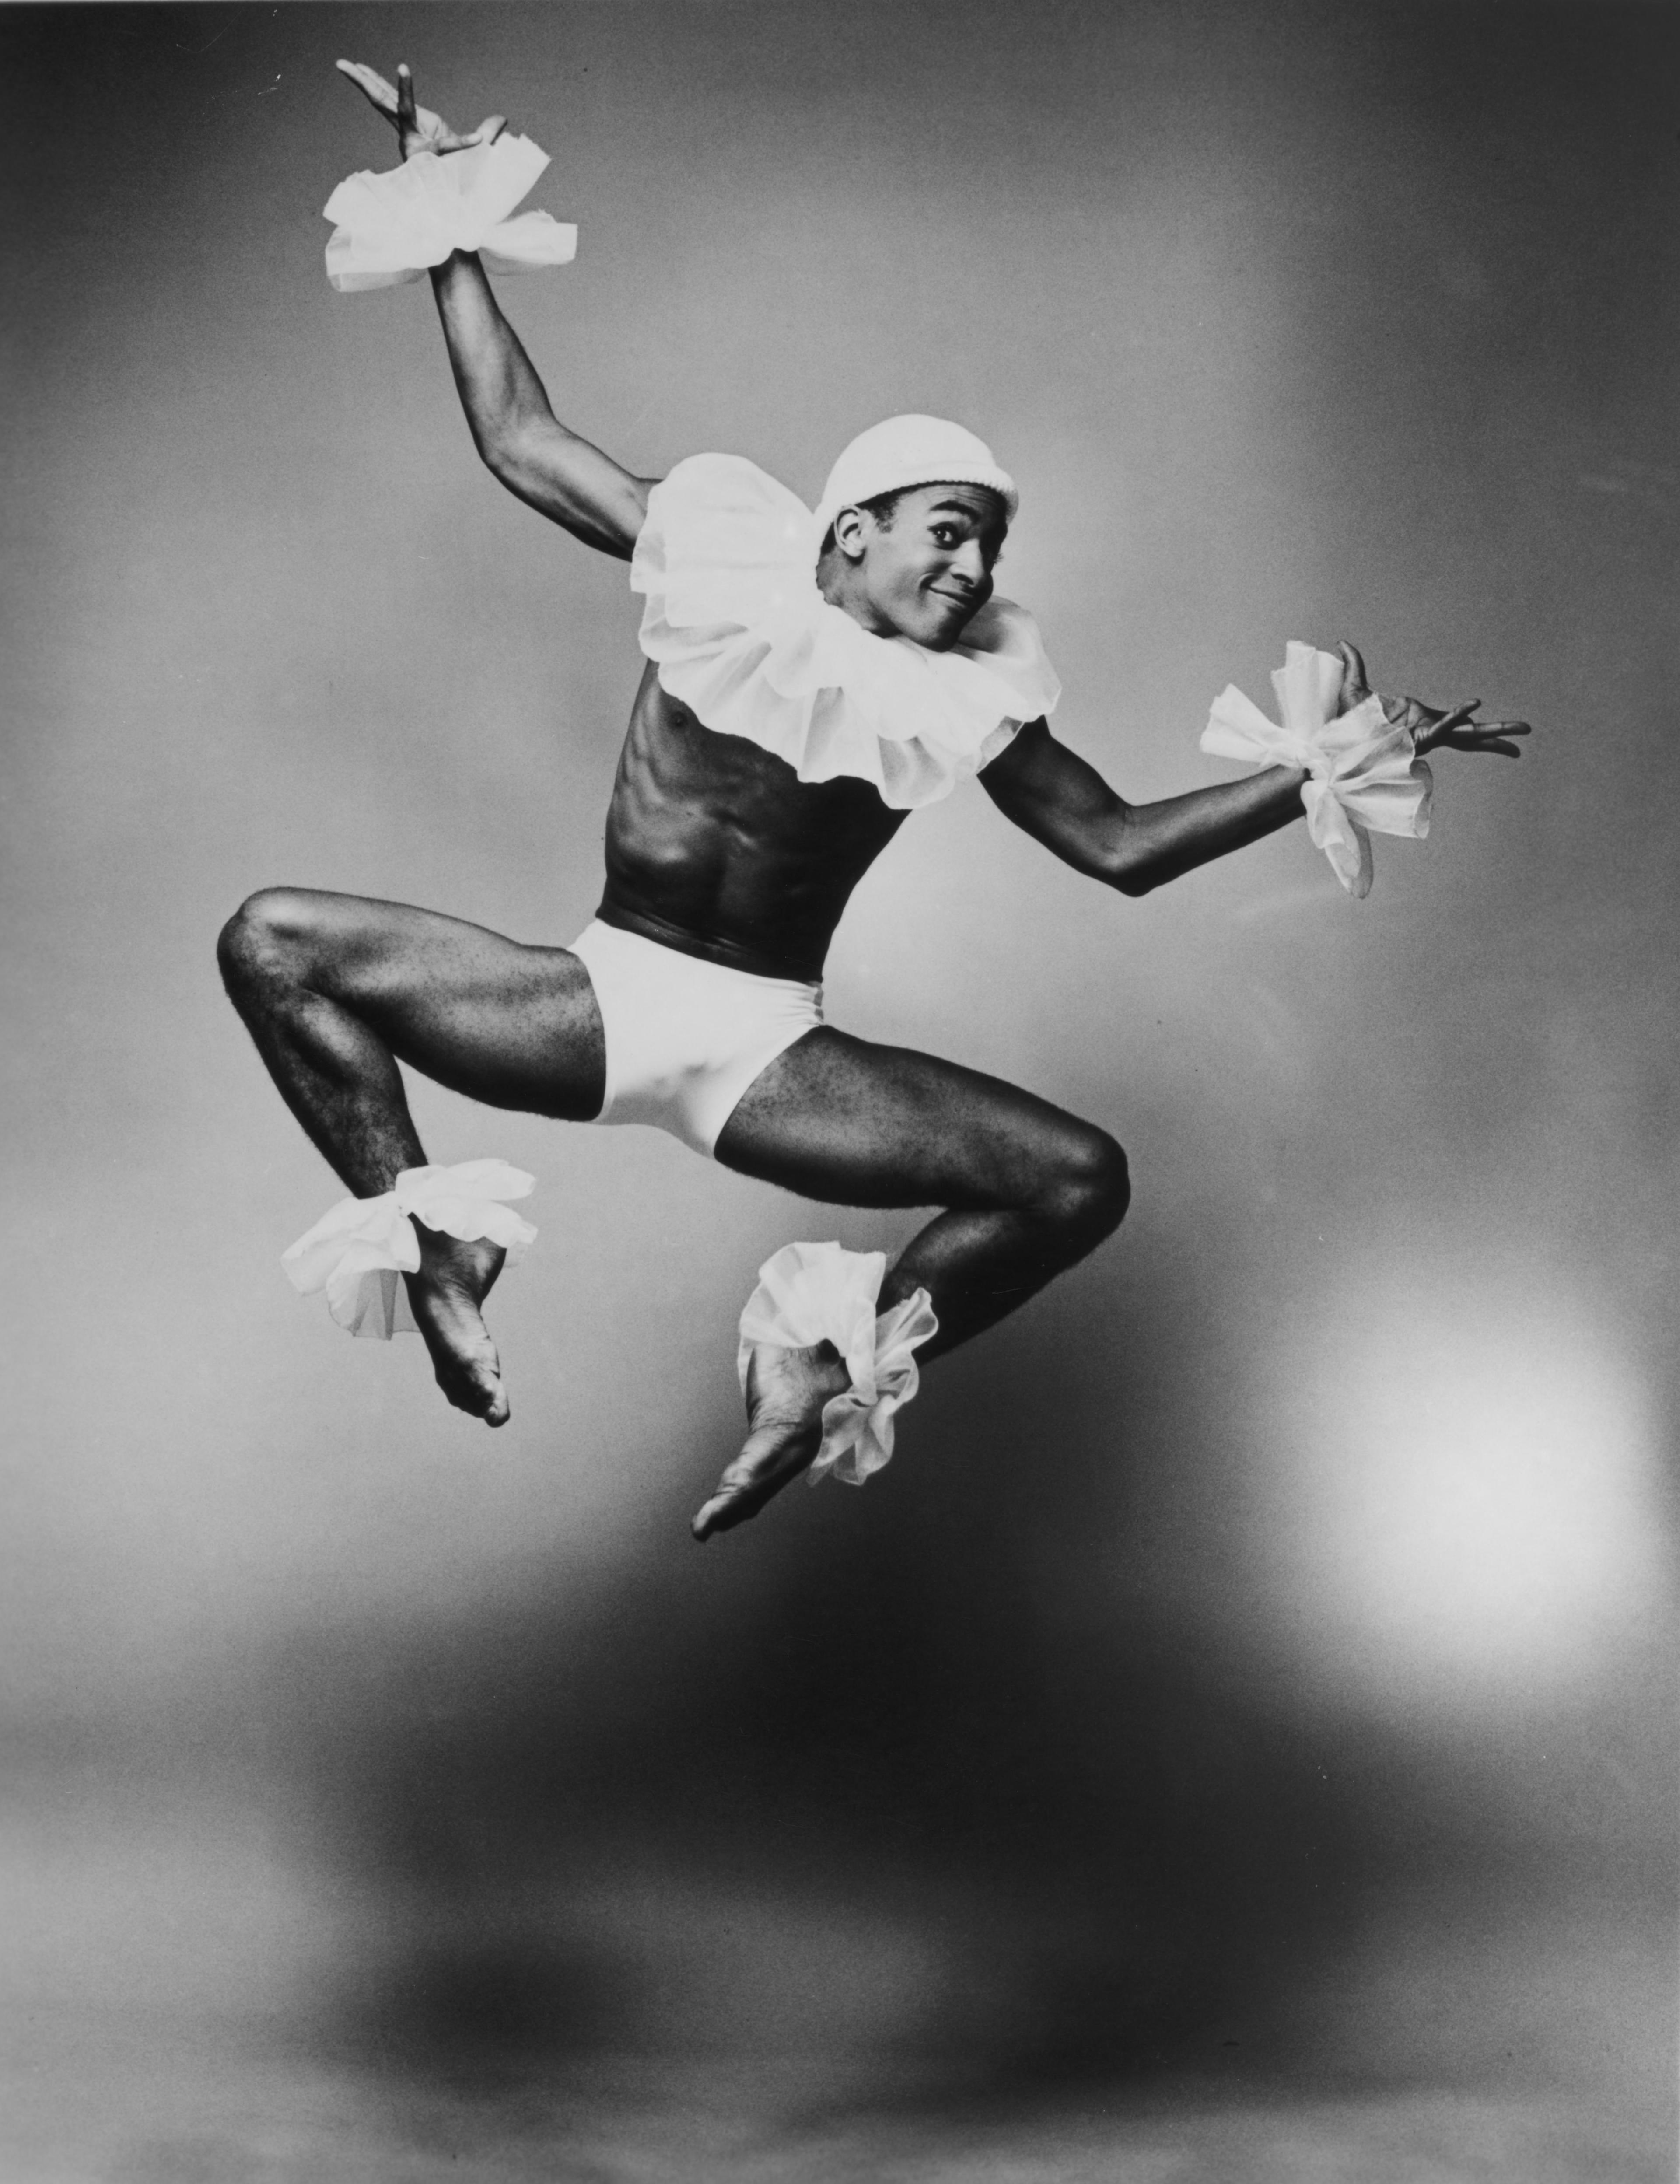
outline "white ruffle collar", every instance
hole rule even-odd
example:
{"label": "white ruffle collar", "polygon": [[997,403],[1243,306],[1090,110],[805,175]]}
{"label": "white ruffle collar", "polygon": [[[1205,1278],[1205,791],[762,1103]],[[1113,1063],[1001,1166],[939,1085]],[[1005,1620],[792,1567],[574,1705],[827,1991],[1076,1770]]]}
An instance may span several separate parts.
{"label": "white ruffle collar", "polygon": [[938,800],[999,754],[1023,723],[1052,712],[1061,691],[1031,614],[995,596],[975,617],[953,649],[936,654],[904,638],[880,638],[823,599],[816,586],[814,518],[797,497],[748,460],[709,453],[686,459],[654,490],[631,562],[631,585],[646,598],[640,639],[665,688],[714,731],[743,737],[787,761],[805,783],[848,776],[871,782],[890,808],[907,810]]}

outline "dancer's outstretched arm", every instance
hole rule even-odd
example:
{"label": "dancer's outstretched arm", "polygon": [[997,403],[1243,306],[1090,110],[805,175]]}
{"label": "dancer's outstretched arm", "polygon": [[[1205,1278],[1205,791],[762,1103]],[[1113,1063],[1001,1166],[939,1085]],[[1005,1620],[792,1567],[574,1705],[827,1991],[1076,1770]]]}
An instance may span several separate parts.
{"label": "dancer's outstretched arm", "polygon": [[[644,519],[651,480],[639,478],[555,419],[542,382],[498,304],[476,253],[458,253],[431,274],[454,376],[476,445],[487,466],[515,494],[592,547],[628,559]],[[491,116],[468,136],[457,135],[437,114],[416,107],[410,71],[400,66],[396,87],[363,64],[339,61],[338,67],[397,130],[403,158],[419,149],[445,154],[494,140],[506,125],[501,116]]]}
{"label": "dancer's outstretched arm", "polygon": [[[979,777],[1004,814],[1075,868],[1135,897],[1302,817],[1304,771],[1282,766],[1148,805],[1132,805],[1121,798],[1091,766],[1054,738],[1042,719],[1025,728]],[[1479,700],[1442,712],[1410,698],[1383,701],[1388,718],[1411,729],[1419,755],[1438,747],[1520,756],[1516,738],[1530,733],[1526,722],[1475,722]],[[1355,647],[1342,644],[1344,673],[1340,710],[1346,711],[1371,694],[1363,661]]]}

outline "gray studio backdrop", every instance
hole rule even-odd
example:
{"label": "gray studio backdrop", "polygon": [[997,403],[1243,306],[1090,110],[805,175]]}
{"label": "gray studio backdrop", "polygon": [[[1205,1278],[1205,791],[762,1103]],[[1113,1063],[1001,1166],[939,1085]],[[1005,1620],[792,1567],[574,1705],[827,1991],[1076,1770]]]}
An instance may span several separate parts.
{"label": "gray studio backdrop", "polygon": [[[14,2129],[50,2177],[194,2176],[242,2072],[366,2088],[563,2081],[612,2068],[753,2070],[842,2103],[1184,2075],[1209,2083],[1529,2086],[1659,2122],[1667,2103],[1672,1447],[1675,15],[1661,8],[648,5],[8,10],[4,1710],[12,1757],[1,1852],[25,2070]],[[809,500],[852,432],[884,413],[927,409],[994,444],[1022,489],[1001,587],[1037,612],[1067,688],[1057,729],[1134,798],[1231,770],[1195,749],[1213,694],[1268,694],[1292,636],[1365,647],[1377,683],[1527,716],[1540,731],[1521,766],[1444,757],[1433,838],[1378,844],[1375,892],[1346,900],[1299,828],[1136,904],[1102,894],[1012,833],[972,789],[918,818],[865,883],[831,961],[830,1013],[1031,1084],[1127,1145],[1135,1212],[1115,1242],[973,1350],[939,1364],[876,1483],[792,1493],[702,1553],[686,1518],[732,1445],[734,1322],[759,1262],[796,1235],[895,1243],[907,1217],[836,1217],[695,1160],[671,1141],[485,1114],[422,1084],[414,1106],[434,1157],[497,1152],[536,1172],[530,1262],[496,1293],[513,1401],[494,1437],[449,1412],[416,1344],[352,1345],[281,1276],[278,1252],[337,1195],[222,1000],[215,933],[246,893],[276,881],[409,900],[563,944],[598,900],[604,807],[637,669],[636,610],[618,566],[545,526],[476,465],[423,287],[340,298],[329,290],[320,206],[355,166],[394,164],[394,139],[334,74],[338,54],[415,68],[422,97],[464,124],[505,110],[554,155],[532,199],[581,231],[576,262],[502,284],[559,415],[636,469],[715,447],[752,455]]]}

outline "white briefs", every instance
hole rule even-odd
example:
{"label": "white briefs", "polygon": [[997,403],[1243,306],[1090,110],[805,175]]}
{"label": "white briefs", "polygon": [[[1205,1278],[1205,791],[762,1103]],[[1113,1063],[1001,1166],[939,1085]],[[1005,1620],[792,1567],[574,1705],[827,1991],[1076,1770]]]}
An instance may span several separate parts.
{"label": "white briefs", "polygon": [[647,1124],[664,1129],[709,1157],[723,1126],[748,1088],[775,1057],[823,1021],[821,985],[760,976],[695,957],[596,920],[570,946],[588,969],[605,1032],[605,1096],[598,1123]]}

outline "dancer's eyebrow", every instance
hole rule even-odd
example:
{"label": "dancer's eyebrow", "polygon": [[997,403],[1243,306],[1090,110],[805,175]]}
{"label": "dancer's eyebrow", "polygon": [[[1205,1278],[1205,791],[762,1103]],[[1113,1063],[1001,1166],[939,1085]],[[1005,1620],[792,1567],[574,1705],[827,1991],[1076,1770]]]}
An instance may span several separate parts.
{"label": "dancer's eyebrow", "polygon": [[971,526],[976,534],[983,538],[995,533],[999,549],[1007,532],[1007,524],[989,512],[977,511],[967,504],[947,499],[931,504],[927,511],[927,518],[948,512],[960,518]]}

